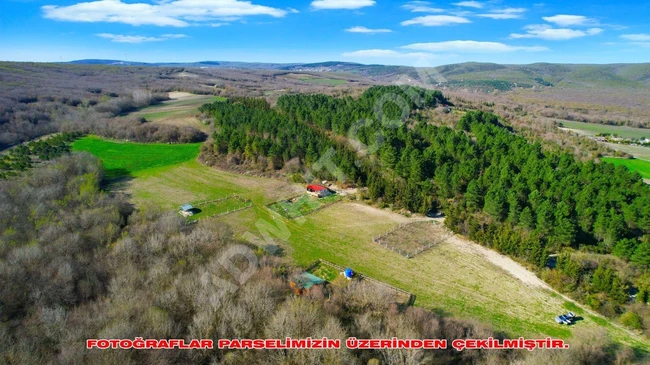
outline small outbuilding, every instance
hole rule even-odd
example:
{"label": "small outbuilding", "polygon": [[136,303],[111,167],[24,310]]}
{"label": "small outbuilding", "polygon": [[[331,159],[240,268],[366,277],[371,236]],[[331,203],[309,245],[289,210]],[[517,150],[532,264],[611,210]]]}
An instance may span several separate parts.
{"label": "small outbuilding", "polygon": [[307,272],[303,272],[303,273],[293,278],[290,283],[290,286],[294,291],[296,295],[301,295],[308,294],[312,287],[325,284],[327,280],[325,280]]}
{"label": "small outbuilding", "polygon": [[307,190],[310,194],[315,196],[321,198],[329,196],[333,194],[333,192],[326,187],[322,185],[314,184],[310,185],[309,184],[306,188]]}
{"label": "small outbuilding", "polygon": [[184,216],[186,217],[191,216],[194,214],[193,211],[194,207],[192,205],[188,204],[181,205],[179,213]]}

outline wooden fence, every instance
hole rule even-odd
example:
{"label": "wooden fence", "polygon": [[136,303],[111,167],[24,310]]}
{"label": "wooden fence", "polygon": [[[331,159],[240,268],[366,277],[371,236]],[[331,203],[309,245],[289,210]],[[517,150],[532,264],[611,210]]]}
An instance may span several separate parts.
{"label": "wooden fence", "polygon": [[[277,213],[288,219],[294,220],[314,213],[322,209],[330,206],[344,200],[344,197],[339,195],[340,198],[338,199],[322,205],[314,209],[309,211],[308,213],[295,216],[290,216],[287,210],[278,203],[285,201],[290,201],[294,199],[302,197],[307,194],[301,194],[292,197],[276,201],[266,205],[265,207],[269,210],[273,212]],[[271,208],[274,204],[278,204],[279,208],[286,214],[283,214]]]}
{"label": "wooden fence", "polygon": [[[389,245],[386,243],[382,242],[382,239],[386,237],[390,234],[407,226],[418,222],[412,222],[410,223],[406,223],[400,224],[394,227],[383,234],[372,238],[373,242],[388,249],[401,255],[409,259],[431,248],[436,245],[445,241],[449,237],[453,235],[453,233],[449,233],[448,235],[444,236],[438,241],[434,241],[427,244],[419,247],[413,251],[409,252]],[[435,221],[430,221],[434,224],[440,224]]]}
{"label": "wooden fence", "polygon": [[[223,216],[237,212],[246,209],[250,208],[254,205],[251,200],[243,198],[238,195],[233,193],[232,195],[224,197],[211,200],[207,200],[199,201],[192,203],[193,206],[198,207],[209,204],[216,203],[227,200],[234,199],[246,204],[245,206],[237,208],[232,210],[228,210],[224,212],[204,217],[207,218],[214,218]],[[194,224],[197,220],[189,222]]]}
{"label": "wooden fence", "polygon": [[[416,295],[409,292],[398,288],[386,283],[372,278],[363,274],[354,272],[356,276],[363,280],[366,280],[375,284],[385,287],[394,291],[408,296],[409,298],[407,305],[412,305],[415,301]],[[307,271],[313,268],[319,264],[323,264],[331,267],[341,272],[342,272],[346,269],[341,266],[322,259],[318,259],[314,264],[310,265]]]}

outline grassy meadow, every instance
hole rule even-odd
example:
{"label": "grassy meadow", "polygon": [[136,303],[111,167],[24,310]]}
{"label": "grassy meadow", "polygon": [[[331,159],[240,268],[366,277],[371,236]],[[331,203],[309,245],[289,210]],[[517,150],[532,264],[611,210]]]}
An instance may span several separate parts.
{"label": "grassy meadow", "polygon": [[323,85],[334,86],[348,83],[348,81],[339,79],[321,78],[302,78],[299,80],[310,83]]}
{"label": "grassy meadow", "polygon": [[106,176],[109,178],[115,178],[134,174],[139,171],[158,167],[171,165],[194,159],[198,156],[200,143],[171,145],[173,144],[153,144],[122,142],[111,141],[92,136],[88,136],[74,142],[72,146],[72,151],[84,151],[89,152],[101,159],[106,170]]}
{"label": "grassy meadow", "polygon": [[650,161],[647,161],[639,159],[634,159],[612,158],[602,158],[603,161],[606,161],[616,165],[621,165],[627,167],[629,170],[638,172],[644,179],[650,179]]}
{"label": "grassy meadow", "polygon": [[560,120],[564,127],[577,130],[584,131],[586,135],[594,136],[601,133],[608,133],[612,135],[616,134],[623,138],[632,138],[636,139],[645,137],[650,138],[650,130],[646,129],[623,126],[615,126],[599,124]]}

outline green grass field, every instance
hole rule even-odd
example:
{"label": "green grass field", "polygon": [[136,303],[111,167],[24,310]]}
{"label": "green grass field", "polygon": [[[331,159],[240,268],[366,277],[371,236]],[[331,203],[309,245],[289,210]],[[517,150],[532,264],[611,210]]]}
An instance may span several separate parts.
{"label": "green grass field", "polygon": [[326,85],[334,86],[348,83],[348,81],[339,79],[317,78],[302,78],[299,80],[306,82],[315,84]]}
{"label": "green grass field", "polygon": [[230,198],[219,201],[205,204],[197,203],[199,204],[194,204],[194,208],[200,212],[188,217],[188,220],[198,220],[207,218],[211,217],[248,206],[251,203],[234,198]]}
{"label": "green grass field", "polygon": [[200,143],[188,144],[151,144],[110,141],[93,136],[89,136],[73,142],[72,151],[84,151],[89,152],[101,159],[106,170],[106,175],[109,179],[131,175],[138,171],[159,167],[171,165],[194,159],[198,156]]}
{"label": "green grass field", "polygon": [[222,97],[209,95],[195,95],[187,93],[170,93],[175,99],[168,100],[161,103],[140,109],[129,114],[129,116],[144,117],[148,122],[178,126],[188,126],[197,128],[209,134],[209,128],[200,121],[197,117],[199,115],[198,108],[203,104],[226,100]]}
{"label": "green grass field", "polygon": [[632,138],[636,139],[644,137],[650,138],[650,130],[646,129],[636,128],[624,126],[613,126],[589,123],[561,120],[559,121],[567,128],[580,130],[586,132],[585,134],[594,136],[601,133],[617,134],[623,138]]}
{"label": "green grass field", "polygon": [[175,100],[169,100],[140,109],[138,113],[146,114],[149,113],[153,113],[160,109],[179,108],[197,108],[202,105],[206,103],[211,103],[218,100],[222,101],[226,98],[216,96],[208,95],[198,95],[195,97],[187,99]]}
{"label": "green grass field", "polygon": [[609,162],[616,165],[621,165],[627,167],[629,170],[638,172],[644,179],[650,179],[650,161],[647,161],[639,159],[634,159],[612,158],[602,158],[603,161]]}
{"label": "green grass field", "polygon": [[[343,202],[321,209],[300,219],[286,219],[268,209],[266,205],[295,196],[305,191],[303,186],[280,180],[229,173],[204,166],[191,158],[183,162],[170,161],[152,168],[131,167],[133,179],[127,182],[126,191],[137,208],[152,204],[173,210],[183,203],[229,196],[235,194],[253,202],[253,207],[218,218],[213,218],[227,223],[237,237],[261,246],[278,245],[296,264],[306,267],[321,258],[415,294],[416,305],[450,315],[482,321],[511,336],[549,336],[570,338],[576,328],[604,328],[612,338],[639,349],[648,350],[650,345],[646,340],[620,328],[600,317],[588,315],[574,327],[555,325],[554,316],[567,311],[566,299],[548,289],[528,285],[486,259],[482,253],[463,249],[450,239],[410,259],[404,257],[372,242],[372,238],[385,232],[397,225],[413,221],[401,215],[373,208],[361,203]],[[85,138],[81,140],[81,146],[91,141],[92,149],[109,166],[123,166],[126,151],[132,151],[138,144],[122,144]],[[315,274],[331,278],[334,272],[315,269]],[[100,148],[102,141],[111,148],[121,150],[108,153]],[[181,144],[165,147],[182,148]],[[195,156],[188,153],[183,158]],[[263,237],[273,237],[270,242]]]}

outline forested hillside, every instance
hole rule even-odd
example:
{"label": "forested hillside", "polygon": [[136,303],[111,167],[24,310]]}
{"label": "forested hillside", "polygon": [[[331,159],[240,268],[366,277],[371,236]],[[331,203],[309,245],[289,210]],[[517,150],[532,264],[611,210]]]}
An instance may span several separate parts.
{"label": "forested hillside", "polygon": [[[628,287],[636,285],[640,292],[636,300],[645,304],[648,289],[641,275],[650,262],[650,190],[638,175],[608,163],[578,162],[571,155],[548,152],[516,135],[494,115],[481,112],[468,112],[458,124],[457,130],[433,125],[424,120],[418,110],[446,102],[441,93],[402,87],[371,87],[359,99],[345,98],[338,99],[322,95],[293,95],[280,97],[274,109],[260,99],[235,99],[204,106],[203,111],[214,116],[216,129],[214,150],[219,154],[233,156],[241,163],[267,161],[269,167],[279,169],[296,157],[302,166],[322,178],[346,180],[368,187],[368,199],[395,208],[424,213],[440,208],[446,215],[447,226],[499,251],[526,261],[539,268],[545,268],[550,253],[561,253],[555,270],[545,269],[544,276],[550,283],[609,315],[619,315],[628,301]],[[326,171],[318,160],[328,154],[339,171]],[[600,255],[596,260],[577,260],[569,252],[587,252]],[[609,269],[607,277],[601,280],[600,274]],[[344,136],[357,141],[349,144]],[[359,142],[367,147],[358,151]]]}

